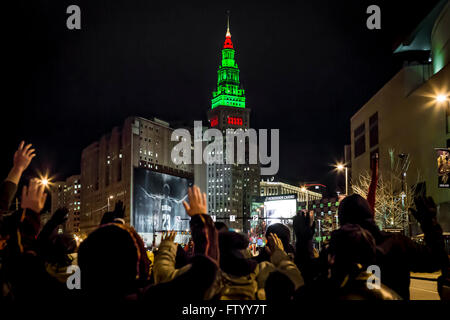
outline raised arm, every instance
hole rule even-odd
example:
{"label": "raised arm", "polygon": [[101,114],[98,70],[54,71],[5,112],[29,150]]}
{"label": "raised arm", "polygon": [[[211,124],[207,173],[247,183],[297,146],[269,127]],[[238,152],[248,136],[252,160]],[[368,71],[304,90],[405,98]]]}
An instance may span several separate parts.
{"label": "raised arm", "polygon": [[22,141],[19,146],[13,157],[13,166],[9,173],[7,177],[0,185],[0,210],[8,210],[10,206],[17,189],[18,184],[23,173],[29,165],[31,161],[35,156],[35,149],[33,149],[31,144],[25,145],[25,141]]}
{"label": "raised arm", "polygon": [[314,235],[315,231],[315,225],[314,216],[312,212],[308,213],[301,210],[294,218],[293,222],[293,226],[294,232],[296,236],[296,249],[295,262],[297,266],[301,272],[304,278],[305,282],[308,282],[314,278],[317,271],[315,267],[315,260],[313,252],[313,243],[312,239]]}
{"label": "raised arm", "polygon": [[410,253],[412,271],[423,272],[433,272],[442,269],[446,270],[448,268],[449,262],[448,256],[445,251],[445,247],[442,229],[437,220],[437,208],[432,198],[419,197],[415,199],[416,209],[409,208],[412,214],[420,224],[421,227],[424,234],[425,245],[417,244],[415,242],[411,241],[408,246],[408,250]]}
{"label": "raised arm", "polygon": [[277,235],[272,233],[268,238],[268,244],[270,252],[271,257],[271,261],[277,269],[279,271],[285,274],[293,283],[296,289],[297,289],[304,284],[304,280],[300,271],[295,264],[289,257],[284,250],[282,242]]}
{"label": "raised arm", "polygon": [[[199,188],[195,186],[188,190],[189,203],[182,201],[187,213],[191,218],[190,226],[194,245],[194,253],[207,256],[218,265],[219,254],[218,245],[218,235],[211,217],[207,215],[206,198],[206,194],[201,192]],[[169,233],[162,240],[157,254],[155,257],[155,262],[153,268],[155,283],[167,282],[184,273],[191,268],[191,265],[187,265],[179,269],[175,268],[177,245],[173,242],[176,232]]]}

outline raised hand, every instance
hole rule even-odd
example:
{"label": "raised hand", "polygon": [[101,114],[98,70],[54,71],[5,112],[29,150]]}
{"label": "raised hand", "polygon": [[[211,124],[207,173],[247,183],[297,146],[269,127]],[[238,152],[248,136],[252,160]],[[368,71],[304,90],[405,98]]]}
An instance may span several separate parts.
{"label": "raised hand", "polygon": [[432,197],[425,197],[421,196],[414,199],[416,207],[416,209],[411,208],[409,209],[415,219],[419,222],[422,227],[429,225],[436,221],[437,208]]}
{"label": "raised hand", "polygon": [[307,212],[302,210],[302,211],[298,212],[296,216],[294,217],[293,221],[293,225],[294,231],[297,237],[307,240],[313,239],[312,238],[315,232],[315,228],[314,213],[312,210],[308,213]]}
{"label": "raised hand", "polygon": [[122,220],[125,216],[125,208],[124,203],[120,200],[116,202],[114,210],[114,218],[122,218]]}
{"label": "raised hand", "polygon": [[18,150],[15,153],[13,159],[13,166],[8,175],[6,180],[12,182],[18,186],[22,174],[29,165],[31,161],[35,156],[35,149],[31,149],[31,144],[24,146],[26,142],[22,141],[19,146]]}
{"label": "raised hand", "polygon": [[268,235],[267,243],[269,254],[273,254],[276,250],[279,250],[284,251],[284,247],[282,242],[275,233],[270,233],[269,237]]}
{"label": "raised hand", "polygon": [[185,201],[183,201],[183,204],[188,215],[192,217],[193,216],[199,214],[207,214],[206,193],[202,193],[200,189],[197,186],[193,185],[195,186],[189,188],[188,190],[188,194],[189,204]]}
{"label": "raised hand", "polygon": [[47,193],[44,192],[45,186],[40,183],[38,179],[35,178],[30,180],[28,187],[24,185],[22,192],[21,207],[24,209],[29,209],[37,213],[41,212],[45,204],[47,197]]}
{"label": "raised hand", "polygon": [[167,231],[169,232],[164,232],[162,236],[162,241],[169,241],[173,242],[176,236],[177,232],[175,231]]}
{"label": "raised hand", "polygon": [[15,153],[13,159],[13,161],[14,167],[23,172],[29,165],[31,161],[35,156],[35,150],[36,149],[32,148],[32,144],[27,144],[26,146],[24,141],[21,141],[21,142],[18,149]]}

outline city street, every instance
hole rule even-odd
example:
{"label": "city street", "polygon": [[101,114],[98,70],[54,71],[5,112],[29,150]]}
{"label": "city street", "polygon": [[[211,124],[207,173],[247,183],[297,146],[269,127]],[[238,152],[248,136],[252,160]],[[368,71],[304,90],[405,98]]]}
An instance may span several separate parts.
{"label": "city street", "polygon": [[[436,273],[411,273],[411,281],[410,288],[411,300],[440,300],[437,290],[437,281],[434,281],[440,276],[440,272]],[[422,278],[424,279],[416,279],[412,277]]]}

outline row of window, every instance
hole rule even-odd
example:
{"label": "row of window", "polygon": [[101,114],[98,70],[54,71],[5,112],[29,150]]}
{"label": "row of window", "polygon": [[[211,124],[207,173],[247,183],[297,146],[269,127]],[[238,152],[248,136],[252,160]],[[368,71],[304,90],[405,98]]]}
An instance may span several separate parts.
{"label": "row of window", "polygon": [[[353,135],[354,133],[354,148],[355,158],[365,153],[366,149],[366,140],[365,142],[366,137],[365,122],[364,122],[354,130]],[[378,116],[378,112],[374,113],[369,119],[369,150],[379,144],[379,137]]]}
{"label": "row of window", "polygon": [[[147,125],[142,125],[142,128],[149,129],[151,131],[156,130],[154,131],[158,133],[159,132],[159,128],[154,128],[153,126]],[[142,131],[141,132],[142,134]]]}

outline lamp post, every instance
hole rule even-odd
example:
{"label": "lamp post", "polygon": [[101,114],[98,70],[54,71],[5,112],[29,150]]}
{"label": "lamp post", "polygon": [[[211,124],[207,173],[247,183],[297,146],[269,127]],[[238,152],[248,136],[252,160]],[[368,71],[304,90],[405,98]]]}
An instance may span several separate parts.
{"label": "lamp post", "polygon": [[405,207],[405,199],[407,195],[405,185],[405,181],[407,173],[406,174],[405,162],[408,158],[408,155],[402,153],[398,155],[401,160],[401,165],[402,169],[401,174],[401,191],[400,195],[402,212],[402,225],[404,229],[404,234],[411,237],[410,227],[409,222],[409,216],[407,211]]}
{"label": "lamp post", "polygon": [[438,94],[435,98],[435,102],[438,104],[444,104],[445,102],[447,103],[446,106],[446,133],[449,133],[450,131],[450,99],[448,98],[448,94]]}
{"label": "lamp post", "polygon": [[110,208],[110,199],[113,199],[114,197],[115,196],[111,195],[107,197],[107,209],[109,212]]}
{"label": "lamp post", "polygon": [[345,194],[348,195],[348,167],[343,165],[344,164],[337,164],[336,167],[338,171],[346,170],[345,171]]}
{"label": "lamp post", "polygon": [[308,194],[307,189],[304,185],[301,189],[301,191],[305,193],[306,197],[306,210],[310,209],[309,208],[309,198]]}

